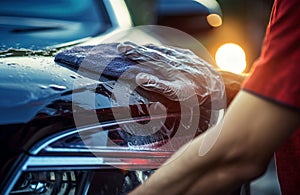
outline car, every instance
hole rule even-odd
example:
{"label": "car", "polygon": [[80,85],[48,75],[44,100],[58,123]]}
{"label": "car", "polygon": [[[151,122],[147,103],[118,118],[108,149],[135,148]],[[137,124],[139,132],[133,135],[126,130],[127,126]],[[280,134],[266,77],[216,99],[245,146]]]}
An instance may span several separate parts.
{"label": "car", "polygon": [[[223,109],[213,110],[209,101],[201,104],[186,104],[170,100],[161,95],[148,92],[131,83],[96,74],[92,76],[64,61],[54,60],[54,56],[66,50],[77,48],[85,48],[91,45],[95,48],[103,46],[102,41],[110,42],[112,37],[122,35],[125,29],[132,27],[129,13],[123,1],[72,1],[58,0],[56,1],[14,1],[12,6],[11,1],[1,1],[0,14],[1,36],[4,37],[1,48],[0,69],[0,143],[1,147],[0,174],[0,194],[126,194],[142,183],[182,145],[220,121],[224,113]],[[155,43],[161,42],[157,38],[149,36],[138,28],[134,36]],[[100,17],[91,20],[75,16],[71,13],[83,10],[86,13]]]}

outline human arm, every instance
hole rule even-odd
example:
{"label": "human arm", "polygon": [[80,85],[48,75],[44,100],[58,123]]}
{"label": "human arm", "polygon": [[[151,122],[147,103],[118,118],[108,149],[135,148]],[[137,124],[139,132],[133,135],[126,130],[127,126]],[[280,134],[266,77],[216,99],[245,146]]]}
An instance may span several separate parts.
{"label": "human arm", "polygon": [[183,149],[179,151],[164,165],[153,174],[146,182],[131,193],[131,195],[142,194],[144,195],[153,194],[218,194],[228,192],[243,183],[257,177],[263,173],[273,153],[278,147],[298,126],[300,116],[299,112],[294,111],[263,99],[242,90],[237,96],[229,108],[224,119],[223,125],[217,140],[210,150],[204,156],[199,156],[202,143],[209,143],[209,136],[213,139],[218,131],[217,129],[211,129],[198,137],[190,143]]}

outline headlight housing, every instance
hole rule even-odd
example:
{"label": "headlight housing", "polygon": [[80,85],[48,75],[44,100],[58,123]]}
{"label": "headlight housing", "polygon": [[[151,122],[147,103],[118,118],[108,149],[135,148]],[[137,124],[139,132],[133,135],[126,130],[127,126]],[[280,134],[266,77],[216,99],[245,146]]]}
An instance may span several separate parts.
{"label": "headlight housing", "polygon": [[[170,150],[159,149],[158,145],[163,145],[163,139],[158,139],[143,145],[139,142],[135,145],[129,144],[125,141],[124,136],[128,136],[117,123],[108,123],[73,129],[55,134],[45,139],[34,145],[26,156],[16,172],[14,179],[8,189],[6,194],[28,194],[32,195],[37,194],[125,194],[132,190],[138,185],[144,182],[153,172],[158,167],[174,152]],[[140,123],[145,122],[149,118],[142,118],[135,121]],[[124,121],[123,124],[131,125],[132,121]],[[162,120],[158,117],[153,120]],[[165,125],[161,128],[168,128]]]}

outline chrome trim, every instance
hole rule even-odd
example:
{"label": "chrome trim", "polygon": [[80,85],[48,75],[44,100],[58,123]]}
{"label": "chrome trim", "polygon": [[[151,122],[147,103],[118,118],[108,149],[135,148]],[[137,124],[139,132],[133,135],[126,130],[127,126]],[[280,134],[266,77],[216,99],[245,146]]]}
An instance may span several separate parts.
{"label": "chrome trim", "polygon": [[[125,121],[118,121],[105,124],[99,124],[91,126],[83,127],[79,129],[72,129],[68,131],[63,131],[53,135],[46,140],[42,140],[42,141],[34,145],[29,151],[30,154],[35,155],[36,155],[52,143],[59,140],[60,139],[64,138],[73,134],[82,132],[94,129],[101,129],[109,127],[109,126],[122,125],[124,124],[133,122],[134,121],[128,121],[128,119],[123,120]],[[140,119],[135,119],[134,122],[141,122],[144,121],[149,120],[149,118],[138,118]],[[161,118],[161,116],[151,116],[151,120],[153,120]],[[136,147],[138,149],[142,149],[140,148],[144,146],[139,146],[141,147]],[[130,147],[134,149],[135,148],[134,146]]]}
{"label": "chrome trim", "polygon": [[57,153],[62,153],[66,154],[71,153],[77,154],[75,153],[93,153],[93,156],[109,157],[113,157],[140,158],[169,158],[173,153],[173,151],[161,151],[153,149],[141,148],[143,147],[137,148],[132,148],[136,150],[131,150],[131,148],[123,148],[125,149],[120,148],[116,148],[114,149],[110,147],[108,148],[100,148],[96,149],[92,148],[85,149],[67,148],[54,148],[48,147],[44,150],[46,151],[52,153],[50,152]]}
{"label": "chrome trim", "polygon": [[166,161],[169,156],[167,155],[163,155],[156,158],[149,159],[143,158],[136,158],[136,160],[127,156],[122,158],[118,156],[112,157],[98,157],[94,156],[90,157],[74,156],[30,156],[29,155],[21,167],[18,167],[16,172],[12,178],[11,182],[2,190],[3,195],[9,195],[10,191],[11,191],[21,175],[25,171],[44,171],[65,170],[63,171],[72,170],[92,170],[96,169],[100,170],[103,169],[112,168],[128,170],[150,170],[157,169],[162,163]]}
{"label": "chrome trim", "polygon": [[25,163],[22,168],[22,171],[26,171],[30,170],[29,167],[48,167],[57,166],[59,167],[64,166],[68,166],[73,165],[70,167],[73,168],[72,166],[87,165],[101,165],[105,162],[103,162],[103,158],[87,157],[55,157],[57,156],[52,157],[48,157],[38,156],[40,157],[32,156],[34,157],[29,157],[29,159]]}
{"label": "chrome trim", "polygon": [[137,158],[136,161],[131,159],[121,158],[117,157],[115,158],[107,157],[109,158],[99,157],[69,157],[47,156],[30,156],[24,164],[21,169],[19,173],[23,171],[36,171],[59,170],[75,170],[104,169],[114,167],[118,169],[130,170],[134,169],[135,170],[142,170],[157,169],[168,158],[148,159],[141,159]]}
{"label": "chrome trim", "polygon": [[[15,184],[18,180],[22,173],[22,168],[23,164],[27,162],[28,158],[28,157],[24,155],[21,155],[16,162],[18,162],[14,169],[11,169],[12,172],[9,173],[9,178],[5,178],[5,179],[5,183],[2,183],[0,190],[0,194],[7,195],[9,195]],[[3,180],[4,178],[0,178]],[[0,181],[2,182],[4,181]]]}

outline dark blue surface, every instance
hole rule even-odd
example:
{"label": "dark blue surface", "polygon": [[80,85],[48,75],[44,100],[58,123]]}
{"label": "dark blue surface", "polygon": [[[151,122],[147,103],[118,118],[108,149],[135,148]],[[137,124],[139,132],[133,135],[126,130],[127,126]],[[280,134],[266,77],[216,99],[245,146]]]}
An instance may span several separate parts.
{"label": "dark blue surface", "polygon": [[75,47],[69,50],[66,50],[57,54],[55,57],[55,61],[61,63],[74,67],[77,69],[80,68],[93,72],[99,75],[103,75],[116,80],[122,76],[122,79],[128,80],[135,81],[135,77],[137,73],[143,72],[155,75],[157,75],[160,73],[155,72],[155,70],[146,66],[137,66],[137,62],[132,61],[122,55],[117,51],[117,47],[118,43],[114,43],[110,44],[102,44],[94,46],[83,46]]}
{"label": "dark blue surface", "polygon": [[[59,100],[64,100],[64,94],[69,94],[72,90],[84,88],[87,86],[98,83],[97,81],[82,77],[75,72],[67,68],[55,64],[52,57],[9,57],[11,58],[0,59],[0,124],[25,123],[33,119],[38,113],[46,111],[45,107],[54,101]],[[105,106],[110,107],[110,103]],[[76,86],[74,83],[76,80]]]}
{"label": "dark blue surface", "polygon": [[110,21],[108,21],[105,10],[102,4],[92,0],[83,1],[79,0],[69,1],[65,0],[43,1],[32,0],[28,1],[16,0],[17,1],[2,0],[0,3],[0,35],[1,39],[0,46],[0,50],[5,50],[11,48],[41,49],[76,40],[101,34],[111,27]]}

